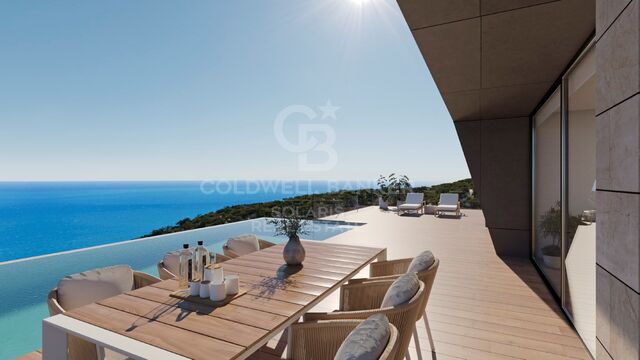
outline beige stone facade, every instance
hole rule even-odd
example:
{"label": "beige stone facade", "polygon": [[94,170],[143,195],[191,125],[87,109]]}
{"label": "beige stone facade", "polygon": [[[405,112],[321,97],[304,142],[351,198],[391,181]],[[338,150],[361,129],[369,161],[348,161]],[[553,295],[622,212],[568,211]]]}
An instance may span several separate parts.
{"label": "beige stone facade", "polygon": [[597,20],[596,24],[597,84],[597,154],[598,212],[603,226],[599,226],[597,236],[597,355],[598,359],[640,359],[640,151],[640,0],[597,0],[596,5]]}

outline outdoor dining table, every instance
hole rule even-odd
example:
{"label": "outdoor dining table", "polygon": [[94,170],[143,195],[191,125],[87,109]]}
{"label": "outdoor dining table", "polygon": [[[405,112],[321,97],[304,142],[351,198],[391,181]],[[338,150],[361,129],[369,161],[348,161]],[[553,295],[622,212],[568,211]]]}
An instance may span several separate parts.
{"label": "outdoor dining table", "polygon": [[106,348],[136,359],[245,359],[294,322],[374,260],[386,260],[386,249],[311,241],[302,241],[306,251],[306,258],[300,267],[285,266],[282,256],[283,244],[278,245],[224,262],[222,266],[225,274],[238,274],[240,279],[240,288],[247,291],[224,306],[214,307],[174,298],[169,295],[179,288],[177,280],[167,280],[94,303],[43,320],[43,359],[67,359],[67,334],[82,338],[97,345],[100,354]]}

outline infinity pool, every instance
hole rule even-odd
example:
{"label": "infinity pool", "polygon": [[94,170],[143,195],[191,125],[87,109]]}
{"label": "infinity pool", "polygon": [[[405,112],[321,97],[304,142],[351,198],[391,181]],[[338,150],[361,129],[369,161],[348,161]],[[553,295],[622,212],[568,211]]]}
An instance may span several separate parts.
{"label": "infinity pool", "polygon": [[[202,240],[211,251],[220,252],[225,240],[233,236],[252,233],[263,239],[278,243],[283,242],[285,237],[273,237],[273,227],[267,223],[267,218],[261,218],[172,234],[116,243],[107,245],[19,260],[0,263],[0,283],[2,287],[0,294],[0,359],[11,359],[41,347],[41,320],[48,316],[46,301],[47,293],[56,286],[59,279],[67,275],[91,269],[119,264],[127,264],[136,270],[143,271],[157,276],[156,264],[166,252],[179,249],[184,242],[194,246],[198,240]],[[304,239],[321,241],[350,230],[362,224],[318,220],[308,222],[309,234],[303,235]]]}

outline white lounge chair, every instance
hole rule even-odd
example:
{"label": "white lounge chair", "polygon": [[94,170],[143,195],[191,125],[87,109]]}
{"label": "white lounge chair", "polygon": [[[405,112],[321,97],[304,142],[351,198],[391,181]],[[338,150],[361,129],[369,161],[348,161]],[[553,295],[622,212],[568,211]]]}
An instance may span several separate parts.
{"label": "white lounge chair", "polygon": [[414,211],[419,213],[424,211],[423,207],[424,195],[423,193],[408,193],[405,202],[397,206],[398,212],[398,216],[405,212]]}
{"label": "white lounge chair", "polygon": [[457,217],[461,216],[460,208],[459,195],[454,193],[441,193],[440,196],[439,203],[435,211],[435,217],[447,212],[454,212]]}

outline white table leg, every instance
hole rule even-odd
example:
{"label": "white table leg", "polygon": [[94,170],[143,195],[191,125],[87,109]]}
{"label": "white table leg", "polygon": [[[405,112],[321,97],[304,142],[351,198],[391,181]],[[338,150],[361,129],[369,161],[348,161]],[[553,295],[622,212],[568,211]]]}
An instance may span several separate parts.
{"label": "white table leg", "polygon": [[58,327],[51,324],[46,321],[42,321],[42,354],[43,360],[67,360],[67,333]]}

